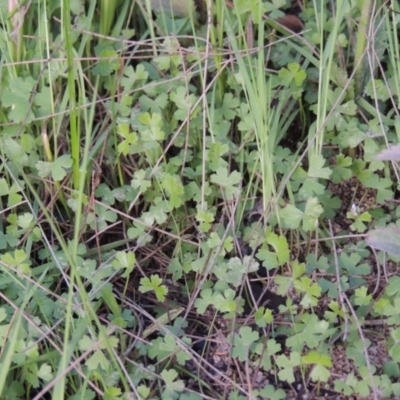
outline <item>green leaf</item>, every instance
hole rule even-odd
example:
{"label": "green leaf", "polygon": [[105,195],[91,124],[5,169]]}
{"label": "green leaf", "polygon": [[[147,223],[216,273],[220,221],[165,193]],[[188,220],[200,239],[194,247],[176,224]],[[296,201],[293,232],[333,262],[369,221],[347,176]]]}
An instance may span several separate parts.
{"label": "green leaf", "polygon": [[5,178],[0,178],[0,196],[4,196],[9,194],[9,187],[7,182]]}
{"label": "green leaf", "polygon": [[274,385],[268,384],[270,385],[267,385],[263,388],[259,390],[259,394],[263,399],[267,399],[282,400],[287,398],[285,391],[282,389],[277,389]]}
{"label": "green leaf", "polygon": [[[2,147],[2,151],[15,163],[20,166],[24,166],[28,165],[28,155],[19,142],[10,137],[6,137],[2,138],[2,142],[0,142]],[[14,190],[13,193],[20,191],[18,190]],[[11,185],[14,186],[15,184]],[[10,191],[11,193],[11,188]]]}
{"label": "green leaf", "polygon": [[310,158],[310,164],[308,172],[308,176],[314,178],[318,178],[329,179],[330,175],[331,175],[332,171],[329,167],[324,167],[325,163],[325,160],[323,156],[318,154],[313,154]]}
{"label": "green leaf", "polygon": [[128,278],[130,274],[133,270],[136,262],[136,258],[134,253],[129,251],[130,252],[119,251],[118,253],[117,251],[115,258],[112,263],[113,267],[118,270],[121,269],[125,271],[122,275],[122,277],[127,278]]}
{"label": "green leaf", "polygon": [[103,202],[104,202],[109,205],[113,205],[115,202],[115,198],[112,191],[110,189],[105,183],[101,183],[96,189],[95,192],[95,196],[98,197],[102,197]]}
{"label": "green leaf", "polygon": [[27,253],[22,249],[18,249],[14,251],[13,255],[10,253],[6,253],[1,255],[0,259],[6,264],[15,268],[24,274],[28,276],[32,275],[31,274],[31,267],[30,269],[31,262],[28,257]]}
{"label": "green leaf", "polygon": [[370,294],[369,296],[367,293],[367,289],[364,285],[363,287],[357,288],[355,291],[355,304],[359,306],[364,306],[369,305],[372,299],[372,295]]}
{"label": "green leaf", "polygon": [[2,90],[1,100],[4,107],[9,109],[8,116],[11,121],[17,123],[24,122],[26,125],[33,121],[34,115],[31,108],[31,98],[33,98],[32,93],[35,83],[34,79],[30,76],[26,78],[18,77],[10,80],[7,85],[7,90]]}
{"label": "green leaf", "polygon": [[94,341],[87,335],[85,335],[78,341],[79,349],[85,351],[91,349],[94,344]]}
{"label": "green leaf", "polygon": [[34,342],[29,341],[27,344],[27,348],[25,352],[26,356],[29,358],[35,359],[36,358],[39,356],[38,345],[33,343]]}
{"label": "green leaf", "polygon": [[[213,273],[220,279],[232,285],[237,288],[243,284],[244,275],[248,272],[253,272],[257,271],[259,267],[258,263],[254,261],[252,257],[247,256],[242,260],[237,257],[231,257],[226,264],[218,263],[214,269],[213,268]],[[222,267],[223,271],[220,271]]]}
{"label": "green leaf", "polygon": [[114,102],[114,106],[110,109],[115,108],[111,112],[119,113],[121,117],[129,117],[132,111],[133,96],[132,96],[128,94],[122,94],[118,103]]}
{"label": "green leaf", "polygon": [[262,265],[268,270],[271,270],[276,268],[280,265],[278,261],[277,255],[266,248],[261,248],[257,253],[256,255],[258,259],[262,261]]}
{"label": "green leaf", "polygon": [[207,154],[207,165],[211,171],[216,171],[221,168],[228,168],[228,163],[224,160],[223,156],[229,152],[229,147],[226,143],[217,142],[210,144]]}
{"label": "green leaf", "polygon": [[299,263],[297,259],[291,262],[292,271],[292,275],[293,279],[297,279],[304,275],[306,272],[306,267],[304,263]]}
{"label": "green leaf", "polygon": [[257,326],[261,328],[264,328],[269,324],[273,322],[273,319],[272,310],[268,309],[266,309],[263,307],[259,307],[254,316]]}
{"label": "green leaf", "polygon": [[0,323],[2,323],[7,317],[7,312],[5,308],[4,307],[0,307]]}
{"label": "green leaf", "polygon": [[[203,209],[202,205],[198,203],[197,208],[196,220],[200,223],[198,229],[202,232],[207,232],[211,229],[211,224],[214,220],[214,215],[211,211],[207,209]],[[207,204],[204,205],[207,207]]]}
{"label": "green leaf", "polygon": [[181,180],[179,176],[174,174],[174,175],[166,173],[162,175],[161,185],[164,190],[169,198],[169,204],[171,208],[178,208],[183,204],[184,200],[184,188]]}
{"label": "green leaf", "polygon": [[382,101],[387,101],[391,94],[389,93],[387,85],[380,79],[371,80],[373,79],[371,79],[366,87],[365,92],[367,95],[374,99],[378,99]]}
{"label": "green leaf", "polygon": [[43,380],[43,381],[48,382],[53,379],[52,368],[49,364],[45,363],[43,363],[40,367],[38,371],[38,377]]}
{"label": "green leaf", "polygon": [[104,400],[117,400],[121,398],[120,395],[121,397],[122,392],[120,388],[114,387],[107,387],[104,392]]}
{"label": "green leaf", "polygon": [[160,374],[165,383],[165,389],[162,395],[162,399],[169,399],[176,398],[175,394],[177,393],[175,392],[181,392],[183,391],[185,386],[183,381],[181,380],[176,380],[178,377],[178,373],[173,369],[164,369]]}
{"label": "green leaf", "polygon": [[117,150],[118,148],[118,153],[123,155],[125,156],[131,153],[131,146],[137,145],[138,141],[138,137],[136,133],[130,131],[130,126],[126,123],[120,123],[122,124],[118,124],[117,129],[118,134],[122,137],[123,137],[123,139],[118,145]]}
{"label": "green leaf", "polygon": [[132,227],[128,228],[127,234],[129,239],[137,239],[138,246],[143,246],[152,241],[152,237],[153,236],[148,233],[147,232],[147,228],[142,224],[134,222]]}
{"label": "green leaf", "polygon": [[158,274],[154,274],[150,276],[150,278],[146,277],[141,279],[140,282],[139,290],[141,293],[145,293],[149,291],[154,291],[155,294],[158,301],[163,302],[168,291],[167,287],[162,284],[162,280],[159,276]]}
{"label": "green leaf", "polygon": [[300,225],[300,223],[303,217],[303,212],[294,206],[290,204],[289,203],[286,207],[281,210],[279,215],[280,215],[282,227],[286,229],[297,229]]}
{"label": "green leaf", "polygon": [[231,120],[235,118],[237,114],[236,109],[240,106],[240,102],[239,98],[236,97],[234,98],[232,93],[226,93],[224,96],[223,103],[221,108],[217,110],[217,112],[222,114],[223,118],[226,120]]}
{"label": "green leaf", "polygon": [[151,114],[147,113],[140,114],[139,121],[144,127],[140,129],[141,139],[145,142],[159,142],[165,140],[165,134],[162,129],[163,125],[163,119],[161,114]]}
{"label": "green leaf", "polygon": [[292,351],[289,358],[285,355],[279,355],[276,359],[276,363],[280,370],[278,373],[280,379],[289,383],[293,383],[295,381],[294,372],[294,368],[301,364],[301,357],[298,352]]}
{"label": "green leaf", "polygon": [[249,327],[242,327],[241,329],[240,327],[239,333],[241,337],[241,341],[242,345],[246,346],[250,346],[251,344],[259,339],[259,335],[258,332],[254,331]]}
{"label": "green leaf", "polygon": [[143,399],[147,399],[150,394],[150,387],[148,387],[143,384],[138,386],[137,385],[136,389],[139,394]]}
{"label": "green leaf", "polygon": [[101,368],[105,371],[107,371],[110,365],[110,362],[101,350],[98,350],[94,352],[92,356],[90,356],[85,362],[85,364],[91,372],[99,369],[100,368]]}
{"label": "green leaf", "polygon": [[365,263],[359,264],[361,257],[358,253],[351,253],[350,255],[343,252],[339,258],[339,266],[344,269],[348,271],[350,275],[365,275],[369,274],[371,269],[369,265]]}
{"label": "green leaf", "polygon": [[325,337],[328,333],[329,323],[324,320],[319,320],[315,314],[304,314],[301,318],[301,323],[295,325],[295,330],[297,333],[292,336],[288,338],[286,344],[290,347],[295,351],[301,352],[306,344],[310,349],[315,348],[323,341]]}
{"label": "green leaf", "polygon": [[279,236],[272,232],[267,235],[267,236],[266,240],[269,245],[273,247],[277,256],[279,264],[282,265],[289,261],[290,257],[290,253],[286,237],[284,236]]}
{"label": "green leaf", "polygon": [[73,162],[71,156],[66,154],[59,157],[53,162],[47,162],[39,161],[36,163],[36,167],[38,170],[39,176],[43,178],[47,177],[50,174],[53,180],[57,182],[63,180],[67,174],[67,170],[71,167]]}
{"label": "green leaf", "polygon": [[323,213],[323,209],[317,198],[311,197],[307,199],[306,207],[304,212],[303,221],[303,228],[306,232],[313,231],[317,228],[319,216]]}
{"label": "green leaf", "polygon": [[289,277],[281,275],[276,275],[274,281],[277,286],[278,284],[277,294],[282,295],[286,295],[289,289],[293,282],[293,279]]}
{"label": "green leaf", "polygon": [[392,361],[387,361],[389,362],[385,362],[383,366],[383,370],[387,376],[388,375],[389,377],[398,378],[399,378],[400,374],[400,368],[398,364]]}
{"label": "green leaf", "polygon": [[292,63],[288,64],[288,69],[284,68],[280,69],[279,76],[283,85],[288,86],[294,81],[295,86],[300,87],[301,87],[303,83],[306,78],[306,72],[302,69],[301,68],[299,64],[295,63]]}
{"label": "green leaf", "polygon": [[317,365],[312,368],[310,376],[311,380],[315,382],[327,382],[329,379],[331,375],[328,369],[321,365]]}
{"label": "green leaf", "polygon": [[121,80],[121,84],[127,93],[135,86],[137,87],[142,86],[147,80],[149,75],[142,64],[138,64],[135,71],[132,65],[126,65],[123,71],[123,76]]}
{"label": "green leaf", "polygon": [[162,113],[168,103],[168,94],[166,93],[160,93],[153,99],[146,95],[142,95],[139,99],[140,104],[143,111],[148,111],[151,113]]}
{"label": "green leaf", "polygon": [[222,241],[216,232],[211,232],[207,241],[207,245],[209,249],[215,249],[219,247]]}
{"label": "green leaf", "polygon": [[237,358],[241,361],[245,361],[248,357],[250,345],[257,341],[259,338],[258,332],[254,331],[249,327],[243,327],[239,329],[239,334],[235,333],[233,335],[233,344],[232,357]]}
{"label": "green leaf", "polygon": [[31,227],[31,226],[34,222],[34,218],[32,214],[30,213],[25,213],[23,214],[18,216],[18,218],[17,222],[18,226],[25,230]]}
{"label": "green leaf", "polygon": [[50,87],[46,86],[43,86],[40,92],[36,93],[35,97],[34,98],[34,103],[36,107],[36,117],[48,117],[53,114],[54,110],[53,111],[52,100],[52,92],[50,91]]}
{"label": "green leaf", "polygon": [[243,311],[242,305],[243,305],[245,300],[237,301],[236,297],[236,293],[232,288],[227,288],[221,293],[218,291],[215,292],[212,299],[212,305],[217,311],[228,313],[225,317],[230,319],[236,313],[242,313]]}
{"label": "green leaf", "polygon": [[164,345],[164,350],[161,350],[161,347],[164,343],[164,338],[162,337],[157,337],[157,338],[151,341],[151,346],[148,348],[147,353],[148,357],[152,359],[162,360],[170,355],[170,350],[165,348],[165,346]]}
{"label": "green leaf", "polygon": [[159,350],[161,350],[161,352],[171,354],[175,354],[178,362],[181,365],[183,365],[188,361],[192,359],[192,356],[188,353],[182,350],[178,344],[176,343],[175,336],[172,334],[168,334],[163,338],[163,342],[160,342],[159,346]]}
{"label": "green leaf", "polygon": [[235,198],[239,193],[239,188],[235,185],[237,185],[241,182],[242,178],[241,174],[237,171],[233,171],[229,176],[227,168],[219,168],[216,172],[216,174],[212,174],[210,178],[212,182],[219,185],[225,189],[225,193],[227,200],[231,200]]}
{"label": "green leaf", "polygon": [[333,169],[331,178],[332,182],[337,184],[341,182],[342,180],[346,181],[350,179],[353,175],[353,171],[349,168],[352,166],[352,159],[349,157],[344,156],[343,154],[339,154],[337,157],[336,161],[336,165]]}
{"label": "green leaf", "polygon": [[135,170],[134,176],[131,182],[131,186],[136,189],[138,189],[141,193],[145,193],[151,186],[151,181],[147,179],[147,174],[145,170],[141,169],[136,171]]}
{"label": "green leaf", "polygon": [[310,272],[315,271],[313,270],[327,271],[330,266],[328,260],[329,259],[325,256],[321,256],[317,259],[315,255],[310,253],[306,258],[307,262],[307,271]]}
{"label": "green leaf", "polygon": [[159,197],[154,200],[154,205],[151,206],[149,211],[142,214],[141,220],[142,219],[146,226],[152,226],[155,222],[160,225],[165,223],[168,218],[167,212],[170,212],[170,207],[167,201],[162,199],[163,198]]}
{"label": "green leaf", "polygon": [[[166,71],[169,70],[172,64],[171,60],[172,61],[170,56],[158,56],[154,58],[154,62],[160,70]],[[160,1],[162,0],[158,0]]]}
{"label": "green leaf", "polygon": [[87,222],[93,230],[103,230],[108,226],[108,222],[114,223],[117,219],[117,214],[113,211],[100,204],[96,204],[95,209],[96,212],[89,212],[87,218]]}
{"label": "green leaf", "polygon": [[358,231],[356,232],[360,233],[364,232],[367,228],[367,225],[363,222],[371,222],[372,218],[369,212],[367,211],[359,215],[355,214],[354,213],[353,211],[346,213],[346,217],[354,220],[354,223],[350,225],[350,228],[354,231]]}
{"label": "green leaf", "polygon": [[333,144],[339,144],[341,148],[346,148],[348,147],[353,148],[357,146],[364,141],[366,137],[365,134],[365,130],[361,129],[359,121],[357,118],[351,118],[347,123],[343,121],[343,127],[341,127],[339,133],[335,139],[333,139]]}
{"label": "green leaf", "polygon": [[266,350],[267,354],[270,356],[272,356],[276,354],[282,350],[281,344],[275,341],[277,340],[273,339],[270,339],[267,341]]}
{"label": "green leaf", "polygon": [[393,276],[389,278],[388,284],[385,291],[388,296],[392,297],[396,297],[400,292],[400,277],[398,276]]}
{"label": "green leaf", "polygon": [[312,197],[316,195],[320,196],[324,194],[326,190],[325,186],[321,184],[316,180],[313,178],[308,178],[310,177],[306,178],[302,186],[299,191],[299,199],[302,200],[306,200],[310,197]]}
{"label": "green leaf", "polygon": [[[184,85],[180,86],[170,94],[170,100],[177,106],[177,110],[175,111],[174,116],[176,119],[181,121],[185,120],[191,110],[192,106],[196,103],[196,97],[192,94],[187,93],[186,87],[185,89]],[[190,117],[193,118],[195,114],[193,112]]]}
{"label": "green leaf", "polygon": [[208,288],[204,289],[202,289],[200,293],[200,299],[199,297],[195,300],[194,304],[199,314],[204,314],[208,306],[213,303],[213,293],[212,289]]}
{"label": "green leaf", "polygon": [[321,294],[321,287],[316,283],[312,283],[312,280],[308,277],[303,277],[298,280],[294,281],[295,290],[304,295],[301,301],[301,305],[305,308],[313,307],[318,304],[318,299]]}
{"label": "green leaf", "polygon": [[117,71],[120,65],[119,57],[116,52],[111,46],[101,44],[95,47],[95,51],[96,55],[99,59],[98,63],[92,69],[92,73],[95,75],[99,75],[105,77],[112,75],[116,71]]}
{"label": "green leaf", "polygon": [[308,354],[302,357],[302,360],[304,364],[318,364],[327,367],[332,367],[332,361],[330,356],[326,354],[322,354],[318,352],[314,351],[310,351]]}

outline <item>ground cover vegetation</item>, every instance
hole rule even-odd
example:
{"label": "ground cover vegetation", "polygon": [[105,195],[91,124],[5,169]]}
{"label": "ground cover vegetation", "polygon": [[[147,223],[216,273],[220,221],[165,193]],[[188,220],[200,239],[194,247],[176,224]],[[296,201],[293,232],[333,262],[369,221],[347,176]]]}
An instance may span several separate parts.
{"label": "ground cover vegetation", "polygon": [[162,1],[52,0],[0,1],[0,160],[0,399],[16,399],[218,399],[353,398],[367,399],[400,398],[400,279],[397,272],[400,254],[399,193],[400,90],[399,5],[397,1],[327,0],[242,0],[187,3]]}

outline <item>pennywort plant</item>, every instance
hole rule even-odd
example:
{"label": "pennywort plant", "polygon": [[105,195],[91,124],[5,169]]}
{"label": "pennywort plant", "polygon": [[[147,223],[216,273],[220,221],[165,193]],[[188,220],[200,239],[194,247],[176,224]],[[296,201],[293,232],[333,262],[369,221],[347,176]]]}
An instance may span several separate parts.
{"label": "pennywort plant", "polygon": [[[397,3],[365,5],[355,1],[289,3],[276,1],[197,3],[155,2],[44,2],[40,0],[10,8],[1,7],[0,132],[0,398],[114,399],[287,398],[293,388],[334,396],[399,397],[398,316],[397,264],[399,255],[397,190],[398,94]],[[300,17],[304,24],[303,32],[290,32],[278,22]],[[344,359],[352,375],[337,362]]]}

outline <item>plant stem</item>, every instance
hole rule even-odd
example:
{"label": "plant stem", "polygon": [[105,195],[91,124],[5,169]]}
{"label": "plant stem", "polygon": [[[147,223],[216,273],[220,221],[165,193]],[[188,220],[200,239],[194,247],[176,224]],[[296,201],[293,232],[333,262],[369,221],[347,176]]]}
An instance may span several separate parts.
{"label": "plant stem", "polygon": [[365,66],[365,62],[360,62],[364,55],[367,43],[367,36],[370,22],[371,18],[372,0],[358,0],[358,4],[360,8],[360,18],[358,28],[356,46],[355,50],[354,65],[355,66],[359,65],[355,75],[356,81],[357,93],[361,94],[363,87],[363,81]]}

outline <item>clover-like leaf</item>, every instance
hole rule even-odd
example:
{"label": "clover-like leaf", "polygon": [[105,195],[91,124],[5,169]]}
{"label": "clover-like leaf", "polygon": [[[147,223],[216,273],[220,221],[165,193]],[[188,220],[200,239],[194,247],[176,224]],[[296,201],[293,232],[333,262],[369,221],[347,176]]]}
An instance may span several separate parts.
{"label": "clover-like leaf", "polygon": [[151,278],[145,277],[140,280],[139,292],[143,293],[147,293],[145,292],[153,291],[155,294],[158,301],[163,302],[165,299],[165,297],[168,292],[168,290],[166,286],[162,284],[162,280],[159,276],[158,274],[154,274],[149,277]]}
{"label": "clover-like leaf", "polygon": [[165,369],[161,372],[161,376],[165,383],[165,388],[161,398],[166,399],[177,399],[177,392],[182,392],[185,386],[183,381],[178,379],[178,373],[173,369]]}
{"label": "clover-like leaf", "polygon": [[99,350],[96,350],[85,362],[85,364],[91,372],[99,369],[100,368],[101,368],[105,371],[107,371],[110,365],[110,360],[104,355],[103,351]]}
{"label": "clover-like leaf", "polygon": [[204,205],[205,209],[200,203],[197,207],[196,221],[200,222],[198,229],[202,232],[207,232],[211,229],[211,224],[214,220],[214,215],[211,211],[206,208],[207,204]]}
{"label": "clover-like leaf", "polygon": [[33,120],[34,116],[31,107],[31,101],[32,93],[35,83],[34,79],[30,76],[26,78],[18,77],[10,80],[7,85],[7,90],[2,90],[1,101],[3,106],[10,109],[8,115],[10,120],[16,123],[22,122],[29,123]]}
{"label": "clover-like leaf", "polygon": [[231,200],[238,195],[239,191],[239,187],[237,186],[240,182],[242,178],[240,173],[238,171],[234,171],[228,176],[228,169],[223,167],[217,169],[216,174],[211,174],[211,181],[214,183],[219,185],[225,189],[225,193],[227,200]]}
{"label": "clover-like leaf", "polygon": [[64,154],[56,159],[55,161],[51,162],[47,162],[39,161],[35,164],[38,171],[40,177],[44,178],[50,175],[55,182],[60,181],[64,179],[67,174],[68,169],[71,167],[73,162],[71,156],[68,154]]}
{"label": "clover-like leaf", "polygon": [[43,363],[40,367],[38,371],[38,377],[43,380],[43,381],[48,382],[52,379],[53,379],[52,366],[47,363]]}
{"label": "clover-like leaf", "polygon": [[166,173],[162,175],[161,185],[164,190],[169,198],[169,204],[171,208],[177,208],[183,204],[184,198],[183,199],[184,193],[184,188],[181,180],[179,176],[175,174],[170,174]]}
{"label": "clover-like leaf", "polygon": [[31,273],[31,267],[30,269],[31,262],[28,258],[28,256],[24,250],[22,249],[16,249],[13,254],[9,253],[2,254],[0,258],[3,263],[12,267],[13,267],[18,270],[24,274],[29,276]]}
{"label": "clover-like leaf", "polygon": [[117,214],[113,211],[100,204],[96,204],[95,208],[95,212],[89,212],[87,218],[87,222],[93,230],[102,230],[107,227],[109,222],[114,223],[117,219]]}
{"label": "clover-like leaf", "polygon": [[[192,94],[187,93],[187,91],[184,86],[180,86],[170,94],[170,98],[172,102],[179,108],[175,111],[174,115],[177,120],[185,120],[191,110],[191,108],[194,104],[197,98]],[[193,118],[193,113],[192,116]]]}
{"label": "clover-like leaf", "polygon": [[137,189],[142,193],[146,192],[151,186],[151,181],[146,178],[146,174],[147,175],[145,170],[142,169],[140,170],[135,171],[134,176],[131,182],[131,186],[136,189]]}
{"label": "clover-like leaf", "polygon": [[139,120],[143,126],[140,130],[141,135],[141,139],[145,142],[156,142],[164,140],[165,134],[162,128],[163,124],[163,120],[161,114],[150,114],[147,112],[140,115]]}
{"label": "clover-like leaf", "polygon": [[312,280],[306,276],[294,281],[294,287],[298,292],[303,294],[303,298],[300,303],[306,308],[308,308],[312,306],[316,306],[318,303],[318,299],[321,294],[321,287],[316,283],[312,283]]}
{"label": "clover-like leaf", "polygon": [[105,77],[109,76],[115,72],[119,68],[120,64],[117,53],[111,46],[107,45],[100,44],[95,48],[95,52],[99,60],[97,64],[92,69],[92,73],[95,75],[99,75]]}
{"label": "clover-like leaf", "polygon": [[280,370],[278,374],[279,378],[290,383],[294,382],[295,379],[294,374],[294,368],[301,364],[301,357],[299,353],[293,350],[290,354],[290,358],[283,354],[278,356],[276,359],[276,363]]}
{"label": "clover-like leaf", "polygon": [[327,382],[330,376],[330,371],[325,367],[332,368],[332,363],[331,359],[328,355],[319,353],[314,351],[311,351],[306,355],[302,357],[303,363],[308,364],[315,364],[311,371],[310,378],[315,382]]}
{"label": "clover-like leaf", "polygon": [[149,75],[142,64],[138,64],[135,71],[132,65],[128,65],[124,68],[123,72],[123,76],[121,80],[121,85],[124,87],[125,91],[129,91],[135,86],[139,85],[143,85],[147,80]]}
{"label": "clover-like leaf", "polygon": [[279,76],[283,85],[288,86],[292,83],[292,80],[294,82],[295,86],[300,87],[301,87],[303,83],[306,78],[306,72],[302,69],[298,63],[290,63],[289,65],[288,63],[288,68],[282,68],[279,73]]}
{"label": "clover-like leaf", "polygon": [[306,207],[304,212],[303,221],[303,229],[306,231],[311,231],[315,230],[320,216],[323,212],[324,211],[322,207],[317,198],[313,197],[307,199]]}
{"label": "clover-like leaf", "polygon": [[282,225],[283,228],[290,229],[297,229],[299,226],[303,217],[303,212],[294,206],[290,204],[286,205],[280,212],[280,216]]}
{"label": "clover-like leaf", "polygon": [[254,331],[249,327],[243,327],[239,329],[239,334],[234,333],[232,356],[239,359],[241,361],[245,361],[248,356],[249,347],[260,338],[258,332]]}
{"label": "clover-like leaf", "polygon": [[36,116],[39,117],[49,117],[53,112],[52,104],[51,99],[52,94],[50,90],[50,87],[46,86],[44,86],[41,90],[40,92],[36,93],[36,94],[34,98],[34,103],[36,107]]}
{"label": "clover-like leaf", "polygon": [[328,167],[324,167],[325,163],[325,160],[322,155],[317,154],[313,154],[310,158],[310,164],[308,172],[308,175],[313,178],[319,178],[328,179],[333,171]]}
{"label": "clover-like leaf", "polygon": [[129,154],[131,151],[131,146],[134,146],[138,141],[138,137],[136,133],[135,132],[131,132],[128,124],[126,123],[121,123],[120,125],[119,123],[117,130],[118,130],[118,134],[124,139],[119,143],[117,148],[119,153],[125,156]]}
{"label": "clover-like leaf", "polygon": [[129,252],[120,251],[116,253],[116,257],[113,261],[112,264],[115,269],[120,270],[118,269],[125,270],[121,277],[127,278],[133,270],[136,262],[136,258],[134,253],[129,251]]}

